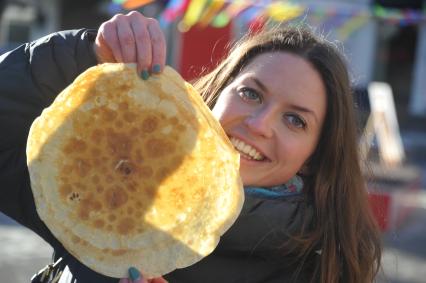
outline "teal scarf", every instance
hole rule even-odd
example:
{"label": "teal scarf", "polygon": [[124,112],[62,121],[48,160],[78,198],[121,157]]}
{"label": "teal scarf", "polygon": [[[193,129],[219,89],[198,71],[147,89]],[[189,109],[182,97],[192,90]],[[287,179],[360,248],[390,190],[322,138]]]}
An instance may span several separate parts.
{"label": "teal scarf", "polygon": [[259,198],[270,199],[280,199],[288,197],[302,194],[303,188],[303,181],[301,177],[297,175],[290,179],[287,183],[271,187],[267,187],[247,186],[245,188],[245,194],[251,196]]}

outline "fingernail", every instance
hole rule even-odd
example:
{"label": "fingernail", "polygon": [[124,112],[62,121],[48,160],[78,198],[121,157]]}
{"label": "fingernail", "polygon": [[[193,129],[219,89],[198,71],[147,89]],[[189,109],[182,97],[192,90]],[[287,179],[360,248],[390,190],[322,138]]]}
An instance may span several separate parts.
{"label": "fingernail", "polygon": [[132,281],[133,282],[137,281],[143,278],[142,277],[142,276],[140,272],[134,267],[130,267],[128,271],[129,275],[129,277]]}
{"label": "fingernail", "polygon": [[154,73],[158,73],[157,74],[161,72],[161,66],[159,64],[155,64],[152,68],[152,72]]}
{"label": "fingernail", "polygon": [[143,70],[141,73],[141,76],[143,80],[147,80],[149,77],[149,72],[147,70]]}

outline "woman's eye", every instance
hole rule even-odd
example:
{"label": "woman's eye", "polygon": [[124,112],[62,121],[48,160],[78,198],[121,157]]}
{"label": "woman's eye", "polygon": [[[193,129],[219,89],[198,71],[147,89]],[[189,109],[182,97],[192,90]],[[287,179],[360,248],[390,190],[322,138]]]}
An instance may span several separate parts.
{"label": "woman's eye", "polygon": [[238,90],[238,94],[245,100],[248,101],[252,101],[261,102],[261,97],[254,89],[248,88],[240,88],[242,89]]}
{"label": "woman's eye", "polygon": [[300,116],[296,114],[291,114],[291,113],[289,114],[285,114],[285,120],[293,126],[297,128],[304,129],[306,128],[306,123]]}

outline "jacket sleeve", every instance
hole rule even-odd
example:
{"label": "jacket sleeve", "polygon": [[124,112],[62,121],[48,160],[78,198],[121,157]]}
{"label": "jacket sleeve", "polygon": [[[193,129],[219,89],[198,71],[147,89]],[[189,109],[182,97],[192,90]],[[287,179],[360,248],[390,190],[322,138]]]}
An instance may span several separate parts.
{"label": "jacket sleeve", "polygon": [[38,216],[35,208],[26,161],[26,145],[29,129],[35,118],[40,115],[43,109],[49,106],[60,92],[76,78],[76,76],[88,68],[96,64],[96,58],[92,49],[92,43],[96,35],[95,31],[82,29],[69,31],[57,32],[30,43],[22,45],[14,50],[0,56],[0,211],[37,233],[48,242],[56,241]]}

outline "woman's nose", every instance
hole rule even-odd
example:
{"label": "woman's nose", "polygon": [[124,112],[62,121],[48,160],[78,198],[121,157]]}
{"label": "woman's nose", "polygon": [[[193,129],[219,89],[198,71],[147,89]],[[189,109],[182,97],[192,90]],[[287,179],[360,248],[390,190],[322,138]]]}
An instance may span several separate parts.
{"label": "woman's nose", "polygon": [[251,132],[255,134],[260,135],[266,138],[268,138],[272,137],[273,133],[273,112],[267,109],[263,109],[252,113],[246,117],[245,122],[245,123]]}

